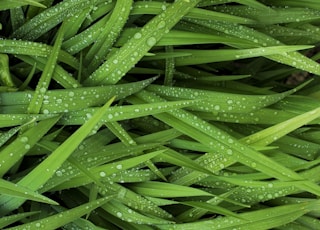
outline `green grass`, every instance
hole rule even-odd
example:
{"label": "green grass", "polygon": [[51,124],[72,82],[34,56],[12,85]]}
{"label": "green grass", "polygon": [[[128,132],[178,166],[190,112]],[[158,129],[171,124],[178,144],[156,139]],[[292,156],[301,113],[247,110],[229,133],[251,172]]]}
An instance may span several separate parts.
{"label": "green grass", "polygon": [[125,0],[117,1],[95,0],[0,0],[0,229],[129,229],[182,229],[241,229],[258,230],[268,229],[317,230],[320,225],[320,125],[320,52],[320,9],[318,0],[203,0],[147,1]]}

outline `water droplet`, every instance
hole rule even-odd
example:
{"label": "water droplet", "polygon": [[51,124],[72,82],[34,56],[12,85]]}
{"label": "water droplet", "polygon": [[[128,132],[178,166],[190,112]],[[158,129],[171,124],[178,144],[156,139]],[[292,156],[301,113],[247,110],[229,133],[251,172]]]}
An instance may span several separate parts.
{"label": "water droplet", "polygon": [[160,21],[157,26],[158,29],[161,29],[165,27],[166,25],[165,21]]}
{"label": "water droplet", "polygon": [[150,46],[154,46],[156,43],[157,42],[155,37],[151,37],[147,39],[147,45]]}
{"label": "water droplet", "polygon": [[103,171],[102,171],[99,173],[100,177],[105,177],[106,175],[107,174]]}
{"label": "water droplet", "polygon": [[140,39],[142,37],[141,33],[138,32],[134,34],[134,38],[136,39]]}
{"label": "water droplet", "polygon": [[122,165],[120,164],[115,167],[120,170],[121,168],[122,170]]}
{"label": "water droplet", "polygon": [[122,213],[120,212],[118,212],[116,213],[117,217],[121,218],[122,217]]}

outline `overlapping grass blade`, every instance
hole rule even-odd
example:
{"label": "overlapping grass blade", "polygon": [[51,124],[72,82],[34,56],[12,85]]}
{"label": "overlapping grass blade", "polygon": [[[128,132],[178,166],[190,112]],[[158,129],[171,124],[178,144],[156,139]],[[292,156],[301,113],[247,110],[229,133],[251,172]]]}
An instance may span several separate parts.
{"label": "overlapping grass blade", "polygon": [[[43,103],[40,112],[44,114],[66,112],[75,110],[79,110],[94,106],[98,106],[104,103],[106,100],[115,95],[117,96],[117,100],[121,99],[136,92],[150,84],[155,78],[151,78],[143,81],[112,86],[106,86],[88,87],[84,87],[73,89],[68,89],[64,90],[60,89],[56,90],[50,90],[46,91],[43,97]],[[10,110],[6,111],[6,104],[8,109],[12,108],[16,108],[13,113],[20,113],[22,114],[26,112],[25,106],[31,102],[31,98],[35,97],[35,93],[23,91],[24,92],[8,92],[0,93],[0,97],[2,101],[2,113],[11,113]]]}
{"label": "overlapping grass blade", "polygon": [[[80,144],[90,133],[105,114],[107,109],[110,105],[114,99],[111,99],[101,108],[94,114],[90,120],[83,125],[61,145],[47,158],[28,174],[19,181],[18,184],[26,187],[32,190],[37,190],[49,180],[56,171],[63,163],[74,151]],[[0,196],[1,203],[3,204],[1,207],[1,215],[9,212],[17,207],[25,201],[22,199],[13,199],[9,197],[4,196]],[[23,144],[26,145],[24,141]],[[25,137],[23,140],[26,140]]]}
{"label": "overlapping grass blade", "polygon": [[53,230],[58,228],[66,224],[71,222],[76,219],[97,208],[101,206],[110,201],[110,200],[114,197],[110,196],[109,197],[101,198],[95,201],[90,202],[63,212],[38,220],[21,225],[6,229],[17,230],[22,230],[27,228],[32,229],[38,228],[41,227],[47,229]]}
{"label": "overlapping grass blade", "polygon": [[20,160],[21,160],[26,153],[52,128],[52,126],[56,124],[60,117],[56,115],[56,117],[48,119],[41,121],[35,126],[27,130],[21,135],[19,135],[16,139],[6,146],[2,147],[1,154],[2,164],[0,168],[0,175],[3,176],[12,167]]}
{"label": "overlapping grass blade", "polygon": [[[88,7],[88,1],[86,0],[75,1],[71,0],[67,0],[48,8],[34,17],[16,30],[14,32],[12,35],[13,38],[29,40],[34,40],[38,38],[57,25],[65,19],[71,16],[80,12]],[[91,1],[92,7],[97,0],[93,0],[95,1]]]}
{"label": "overlapping grass blade", "polygon": [[45,8],[46,6],[40,3],[40,2],[44,0],[3,0],[0,7],[0,11],[2,10],[6,10],[15,8],[27,5],[31,5],[33,6]]}
{"label": "overlapping grass blade", "polygon": [[183,229],[183,230],[200,228],[205,229],[221,229],[228,230],[236,228],[243,229],[255,229],[259,230],[268,229],[274,228],[288,223],[293,221],[308,212],[308,203],[301,203],[303,204],[288,205],[278,206],[280,207],[267,208],[256,211],[247,212],[239,215],[241,219],[233,217],[222,217],[204,221],[192,223],[179,224],[171,225],[165,225],[157,226],[161,229],[166,229],[172,227],[176,229]]}
{"label": "overlapping grass blade", "polygon": [[34,211],[36,212],[25,212],[8,216],[4,217],[3,216],[0,220],[0,228],[3,228],[10,225],[11,224],[33,215],[40,213],[38,212]]}
{"label": "overlapping grass blade", "polygon": [[200,1],[198,0],[191,0],[187,2],[182,0],[178,0],[171,5],[167,10],[156,16],[151,20],[123,46],[116,52],[92,74],[88,78],[84,83],[85,85],[108,84],[116,84],[129,70],[134,65],[159,41],[166,31],[168,31],[189,11]]}
{"label": "overlapping grass blade", "polygon": [[259,145],[263,146],[268,145],[287,134],[296,129],[319,117],[320,115],[320,109],[316,109],[309,112],[300,115],[294,118],[290,119],[271,127],[242,139],[245,143],[252,145]]}
{"label": "overlapping grass blade", "polygon": [[35,90],[32,98],[29,104],[27,109],[28,113],[38,114],[40,112],[44,99],[44,97],[49,87],[49,86],[56,64],[61,45],[63,40],[64,32],[66,29],[65,24],[62,24],[57,35],[57,37],[54,45],[44,69],[41,75]]}
{"label": "overlapping grass blade", "polygon": [[[86,55],[84,59],[84,63],[89,67],[90,74],[94,70],[102,63],[109,51],[109,50],[115,42],[128,18],[133,2],[132,0],[127,0],[125,1],[118,1],[115,6],[111,14],[109,19],[104,28],[104,29]],[[121,17],[118,16],[121,15]]]}
{"label": "overlapping grass blade", "polygon": [[12,183],[8,181],[1,179],[0,180],[0,194],[2,194],[15,197],[19,197],[25,199],[32,200],[45,203],[57,205],[58,203],[40,194],[17,184]]}

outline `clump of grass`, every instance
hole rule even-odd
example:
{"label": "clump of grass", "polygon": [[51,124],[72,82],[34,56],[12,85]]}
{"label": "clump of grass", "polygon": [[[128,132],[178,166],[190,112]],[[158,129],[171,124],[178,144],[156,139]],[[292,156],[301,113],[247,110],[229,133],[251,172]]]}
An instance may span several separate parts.
{"label": "clump of grass", "polygon": [[[318,229],[320,225],[320,185],[319,79],[320,71],[318,46],[320,39],[320,8],[317,0],[300,1],[230,0],[122,1],[88,0],[41,1],[33,0],[16,1],[2,0],[0,7],[0,128],[0,229],[224,229]],[[288,83],[292,78],[303,79],[294,85]]]}

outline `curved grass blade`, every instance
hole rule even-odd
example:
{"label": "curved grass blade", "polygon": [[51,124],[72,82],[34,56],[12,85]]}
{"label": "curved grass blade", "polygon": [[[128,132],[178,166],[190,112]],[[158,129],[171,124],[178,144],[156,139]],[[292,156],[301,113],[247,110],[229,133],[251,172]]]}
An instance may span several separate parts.
{"label": "curved grass blade", "polygon": [[42,219],[30,222],[25,224],[10,228],[6,228],[9,230],[15,230],[32,229],[36,229],[40,227],[45,229],[52,230],[56,229],[63,226],[64,225],[71,222],[76,219],[88,213],[101,206],[110,201],[113,197],[114,196],[110,196],[108,197],[101,198],[99,199],[79,206],[59,213]]}
{"label": "curved grass blade", "polygon": [[151,20],[123,46],[116,52],[93,73],[84,82],[85,85],[110,84],[115,84],[157,43],[161,38],[168,31],[189,11],[200,1],[198,0],[192,0],[188,1],[180,0],[176,0],[171,6],[167,8],[167,10],[156,16]]}

